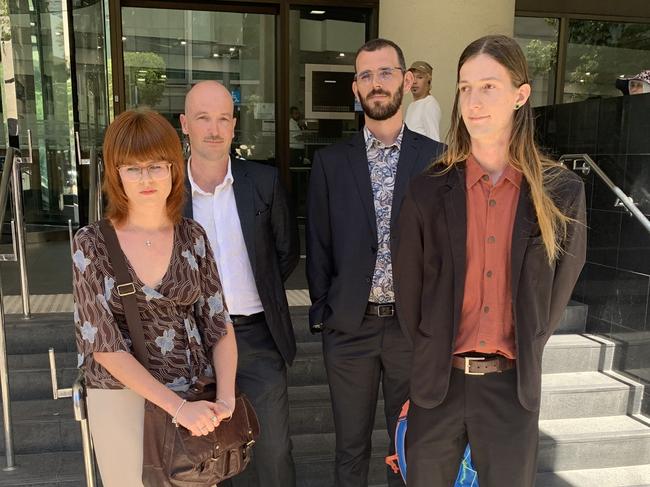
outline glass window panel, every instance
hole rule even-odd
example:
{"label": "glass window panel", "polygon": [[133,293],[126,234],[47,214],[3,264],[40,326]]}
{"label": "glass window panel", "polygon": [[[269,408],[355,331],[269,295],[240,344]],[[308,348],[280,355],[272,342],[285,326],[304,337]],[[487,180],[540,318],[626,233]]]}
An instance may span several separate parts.
{"label": "glass window panel", "polygon": [[122,11],[125,86],[127,108],[146,105],[160,112],[180,131],[179,116],[184,111],[184,97],[192,85],[202,80],[218,80],[229,89],[234,99],[237,122],[233,151],[248,159],[275,163],[275,15],[124,7]]}
{"label": "glass window panel", "polygon": [[354,59],[357,49],[368,40],[370,9],[338,8],[318,6],[301,6],[290,11],[290,112],[289,129],[290,151],[290,171],[295,210],[300,218],[305,216],[307,187],[311,165],[316,150],[348,137],[357,132],[362,125],[363,113],[360,105],[356,104],[351,87],[354,74]]}
{"label": "glass window panel", "polygon": [[559,18],[515,17],[514,32],[514,37],[521,47],[527,58],[532,85],[531,103],[534,107],[554,104],[555,81],[556,77]]}
{"label": "glass window panel", "polygon": [[71,27],[67,12],[62,4],[49,4],[45,2],[7,2],[1,13],[1,32],[4,116],[16,120],[20,145],[23,152],[27,153],[27,130],[31,130],[34,150],[32,164],[23,176],[25,219],[26,223],[65,224],[69,218],[76,224],[79,220],[77,201],[76,170],[74,146],[74,116],[70,43]]}
{"label": "glass window panel", "polygon": [[616,88],[616,80],[622,77],[631,76],[650,68],[650,24],[606,22],[589,20],[571,20],[569,26],[569,40],[565,73],[564,102],[574,102],[596,97],[619,96],[623,93]]}

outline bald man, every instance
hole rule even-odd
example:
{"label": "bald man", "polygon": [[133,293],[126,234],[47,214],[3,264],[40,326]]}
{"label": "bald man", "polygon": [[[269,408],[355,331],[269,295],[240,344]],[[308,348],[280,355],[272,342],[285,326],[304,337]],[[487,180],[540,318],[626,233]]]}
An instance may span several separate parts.
{"label": "bald man", "polygon": [[287,366],[292,364],[296,351],[296,344],[283,283],[294,269],[299,259],[298,231],[276,168],[231,157],[231,148],[236,122],[231,94],[222,84],[212,81],[197,83],[186,95],[185,112],[180,117],[183,133],[189,137],[191,155],[187,163],[187,180],[188,200],[184,215],[195,219],[204,227],[215,255],[223,287],[225,299],[235,330],[239,355],[236,385],[251,399],[259,418],[261,431],[254,450],[252,467],[231,481],[234,486],[295,487],[295,472],[289,436],[287,381]]}

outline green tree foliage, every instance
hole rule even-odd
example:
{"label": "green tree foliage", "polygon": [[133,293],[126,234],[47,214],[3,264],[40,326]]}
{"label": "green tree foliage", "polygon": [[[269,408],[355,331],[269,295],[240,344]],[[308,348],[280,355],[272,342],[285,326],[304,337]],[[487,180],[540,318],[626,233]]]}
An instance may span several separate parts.
{"label": "green tree foliage", "polygon": [[124,52],[124,58],[125,72],[127,85],[135,86],[135,93],[137,93],[137,106],[145,105],[153,108],[161,101],[166,82],[165,73],[166,66],[162,57],[156,53],[150,52]]}

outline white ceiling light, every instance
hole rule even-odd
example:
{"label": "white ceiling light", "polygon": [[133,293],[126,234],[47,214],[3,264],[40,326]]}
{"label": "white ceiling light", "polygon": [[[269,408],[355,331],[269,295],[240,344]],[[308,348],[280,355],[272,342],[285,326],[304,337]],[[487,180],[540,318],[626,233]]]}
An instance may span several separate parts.
{"label": "white ceiling light", "polygon": [[315,15],[322,15],[326,13],[326,11],[322,10],[312,10],[311,9],[310,14]]}

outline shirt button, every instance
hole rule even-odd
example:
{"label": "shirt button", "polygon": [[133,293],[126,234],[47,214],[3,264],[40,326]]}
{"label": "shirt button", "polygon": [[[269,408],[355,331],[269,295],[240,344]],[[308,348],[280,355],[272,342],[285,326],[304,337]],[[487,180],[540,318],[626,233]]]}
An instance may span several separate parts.
{"label": "shirt button", "polygon": [[484,314],[485,313],[488,313],[490,310],[489,306],[485,306],[483,309]]}
{"label": "shirt button", "polygon": [[496,200],[492,199],[490,199],[489,202],[489,206],[492,207],[496,206]]}
{"label": "shirt button", "polygon": [[486,342],[482,340],[479,342],[480,347],[481,345],[483,348],[486,344]]}
{"label": "shirt button", "polygon": [[370,283],[371,281],[372,280],[368,277],[366,277],[365,281],[367,282],[365,283]]}
{"label": "shirt button", "polygon": [[489,278],[491,278],[493,274],[493,272],[491,271],[487,271],[486,276]]}
{"label": "shirt button", "polygon": [[490,236],[489,238],[488,236],[487,242],[491,244],[495,243],[496,239],[494,236]]}
{"label": "shirt button", "polygon": [[486,182],[489,181],[489,176],[487,175],[483,175],[481,179]]}

